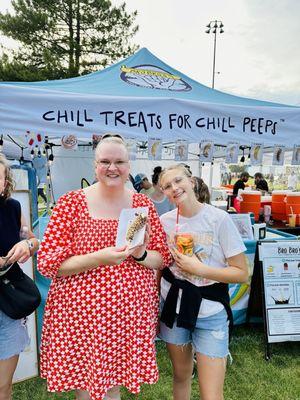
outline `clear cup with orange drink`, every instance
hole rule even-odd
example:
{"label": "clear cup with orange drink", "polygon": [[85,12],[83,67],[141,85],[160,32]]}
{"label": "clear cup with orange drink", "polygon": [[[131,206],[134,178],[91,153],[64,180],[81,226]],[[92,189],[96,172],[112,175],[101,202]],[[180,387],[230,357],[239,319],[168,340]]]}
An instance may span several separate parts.
{"label": "clear cup with orange drink", "polygon": [[175,245],[177,250],[181,253],[188,256],[192,256],[193,255],[194,243],[193,235],[189,233],[177,233],[175,236]]}

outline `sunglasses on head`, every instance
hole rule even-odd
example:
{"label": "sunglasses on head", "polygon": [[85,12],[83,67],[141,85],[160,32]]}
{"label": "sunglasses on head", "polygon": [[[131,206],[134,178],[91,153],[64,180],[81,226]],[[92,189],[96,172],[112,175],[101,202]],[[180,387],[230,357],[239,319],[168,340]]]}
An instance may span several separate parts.
{"label": "sunglasses on head", "polygon": [[108,133],[104,134],[101,138],[101,141],[107,138],[114,137],[114,138],[118,138],[122,140],[124,143],[124,139],[121,135],[117,134]]}

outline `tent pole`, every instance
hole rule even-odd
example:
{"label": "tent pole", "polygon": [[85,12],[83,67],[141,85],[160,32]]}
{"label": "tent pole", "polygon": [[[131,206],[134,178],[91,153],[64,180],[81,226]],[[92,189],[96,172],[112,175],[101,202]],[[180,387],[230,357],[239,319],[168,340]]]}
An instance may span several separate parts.
{"label": "tent pole", "polygon": [[198,160],[198,164],[199,178],[202,178],[202,162],[200,161],[200,157]]}
{"label": "tent pole", "polygon": [[210,169],[209,180],[209,191],[211,192],[213,177],[213,160],[210,165]]}

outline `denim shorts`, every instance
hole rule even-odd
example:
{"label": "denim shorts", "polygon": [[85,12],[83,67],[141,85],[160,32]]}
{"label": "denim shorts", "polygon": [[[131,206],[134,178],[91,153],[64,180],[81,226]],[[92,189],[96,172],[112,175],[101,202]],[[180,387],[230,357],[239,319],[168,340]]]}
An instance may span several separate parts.
{"label": "denim shorts", "polygon": [[160,330],[159,337],[167,343],[179,345],[192,344],[194,350],[197,352],[213,358],[223,358],[229,355],[229,327],[228,329],[229,322],[227,318],[227,313],[224,308],[223,310],[213,315],[207,317],[199,318],[197,320],[195,329],[191,331],[185,328],[177,327],[177,319],[174,323],[173,328],[169,328],[162,322],[160,322]]}
{"label": "denim shorts", "polygon": [[16,320],[12,319],[0,310],[0,360],[7,359],[22,352],[30,342],[27,329],[26,323],[26,319],[22,319]]}

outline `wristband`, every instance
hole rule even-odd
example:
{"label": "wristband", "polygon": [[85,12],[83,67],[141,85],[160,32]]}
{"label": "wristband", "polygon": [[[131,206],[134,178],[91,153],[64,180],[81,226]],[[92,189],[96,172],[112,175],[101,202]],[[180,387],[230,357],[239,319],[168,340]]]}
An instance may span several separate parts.
{"label": "wristband", "polygon": [[29,240],[28,239],[26,240],[25,241],[29,249],[30,252],[34,247],[34,244]]}
{"label": "wristband", "polygon": [[140,262],[145,260],[147,256],[148,252],[147,254],[147,250],[146,249],[144,253],[141,257],[137,258],[133,256],[132,257],[135,261]]}

